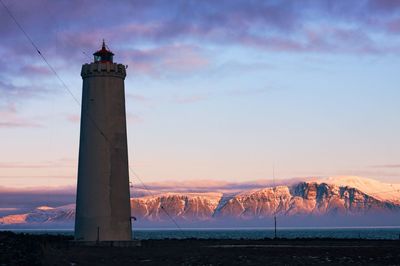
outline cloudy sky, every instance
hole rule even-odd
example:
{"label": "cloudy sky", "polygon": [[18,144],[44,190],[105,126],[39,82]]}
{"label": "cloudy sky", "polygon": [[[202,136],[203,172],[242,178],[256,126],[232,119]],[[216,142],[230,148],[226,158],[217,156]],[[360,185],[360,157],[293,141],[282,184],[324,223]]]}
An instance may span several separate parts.
{"label": "cloudy sky", "polygon": [[[81,65],[92,60],[91,54],[99,48],[103,37],[115,56],[115,61],[129,66],[126,80],[129,156],[130,164],[144,182],[203,180],[246,181],[270,178],[275,164],[277,178],[308,176],[357,175],[400,183],[400,104],[400,74],[400,2],[391,0],[329,1],[148,1],[20,1],[2,0],[75,96],[80,100],[82,81],[80,74]],[[46,65],[4,8],[0,4],[0,65],[0,186],[9,188],[32,187],[74,187],[76,183],[80,107]]]}

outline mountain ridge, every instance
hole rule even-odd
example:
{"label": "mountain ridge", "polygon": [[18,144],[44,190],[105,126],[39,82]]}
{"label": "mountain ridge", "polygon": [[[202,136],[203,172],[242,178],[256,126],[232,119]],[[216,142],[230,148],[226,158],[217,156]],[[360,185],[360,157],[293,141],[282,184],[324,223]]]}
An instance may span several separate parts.
{"label": "mountain ridge", "polygon": [[[355,187],[337,184],[355,184],[367,191],[373,191],[374,187],[367,187],[366,184],[371,184],[378,190],[389,187],[385,184],[374,180],[357,178],[352,182],[345,182],[332,178],[319,181],[304,181],[291,184],[232,192],[165,192],[139,197],[131,198],[131,212],[139,225],[168,223],[171,217],[177,221],[187,224],[237,222],[237,224],[248,221],[258,221],[267,220],[276,215],[284,219],[300,217],[315,220],[332,217],[340,219],[347,217],[348,219],[359,218],[376,215],[400,215],[399,193],[392,193],[388,196],[383,195],[378,197],[370,195]],[[64,206],[56,207],[40,206],[28,213],[9,215],[0,218],[0,225],[4,225],[73,223],[75,212],[75,204],[70,204]],[[391,185],[394,192],[398,185]]]}

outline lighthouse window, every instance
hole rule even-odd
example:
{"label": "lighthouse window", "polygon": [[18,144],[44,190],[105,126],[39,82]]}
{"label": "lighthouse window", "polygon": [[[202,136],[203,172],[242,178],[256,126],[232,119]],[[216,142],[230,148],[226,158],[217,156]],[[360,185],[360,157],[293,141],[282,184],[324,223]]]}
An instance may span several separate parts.
{"label": "lighthouse window", "polygon": [[108,61],[112,62],[113,60],[113,56],[109,54],[104,54],[102,55],[95,55],[94,57],[94,61],[97,62],[104,61]]}
{"label": "lighthouse window", "polygon": [[102,57],[102,61],[108,61],[112,62],[113,60],[112,55],[106,54],[108,55],[103,55]]}

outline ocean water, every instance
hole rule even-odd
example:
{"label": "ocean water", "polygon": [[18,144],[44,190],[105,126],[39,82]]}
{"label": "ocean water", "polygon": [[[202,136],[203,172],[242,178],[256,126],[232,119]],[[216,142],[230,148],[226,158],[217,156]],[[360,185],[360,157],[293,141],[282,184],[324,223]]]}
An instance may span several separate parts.
{"label": "ocean water", "polygon": [[[184,229],[180,230],[176,229],[138,229],[133,231],[134,239],[144,240],[149,239],[183,239],[187,238],[208,239],[253,239],[274,238],[274,228],[230,228],[228,229]],[[276,237],[293,239],[296,238],[338,238],[383,239],[400,239],[400,227],[366,227],[362,228],[278,228]],[[73,235],[73,229],[50,229],[46,230],[42,229],[17,229],[13,230],[7,229],[7,231],[13,231],[17,233],[42,234],[52,234]]]}

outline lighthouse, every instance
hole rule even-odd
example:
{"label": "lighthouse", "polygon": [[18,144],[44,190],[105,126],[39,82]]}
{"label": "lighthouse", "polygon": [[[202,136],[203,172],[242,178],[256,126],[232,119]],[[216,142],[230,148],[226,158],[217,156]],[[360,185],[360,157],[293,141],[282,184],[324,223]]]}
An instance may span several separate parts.
{"label": "lighthouse", "polygon": [[113,54],[103,42],[101,49],[94,53],[94,62],[82,66],[81,75],[83,80],[80,133],[78,173],[75,227],[75,240],[82,241],[131,241],[131,225],[129,179],[126,119],[124,83],[126,75],[126,67],[121,64],[113,63]]}

